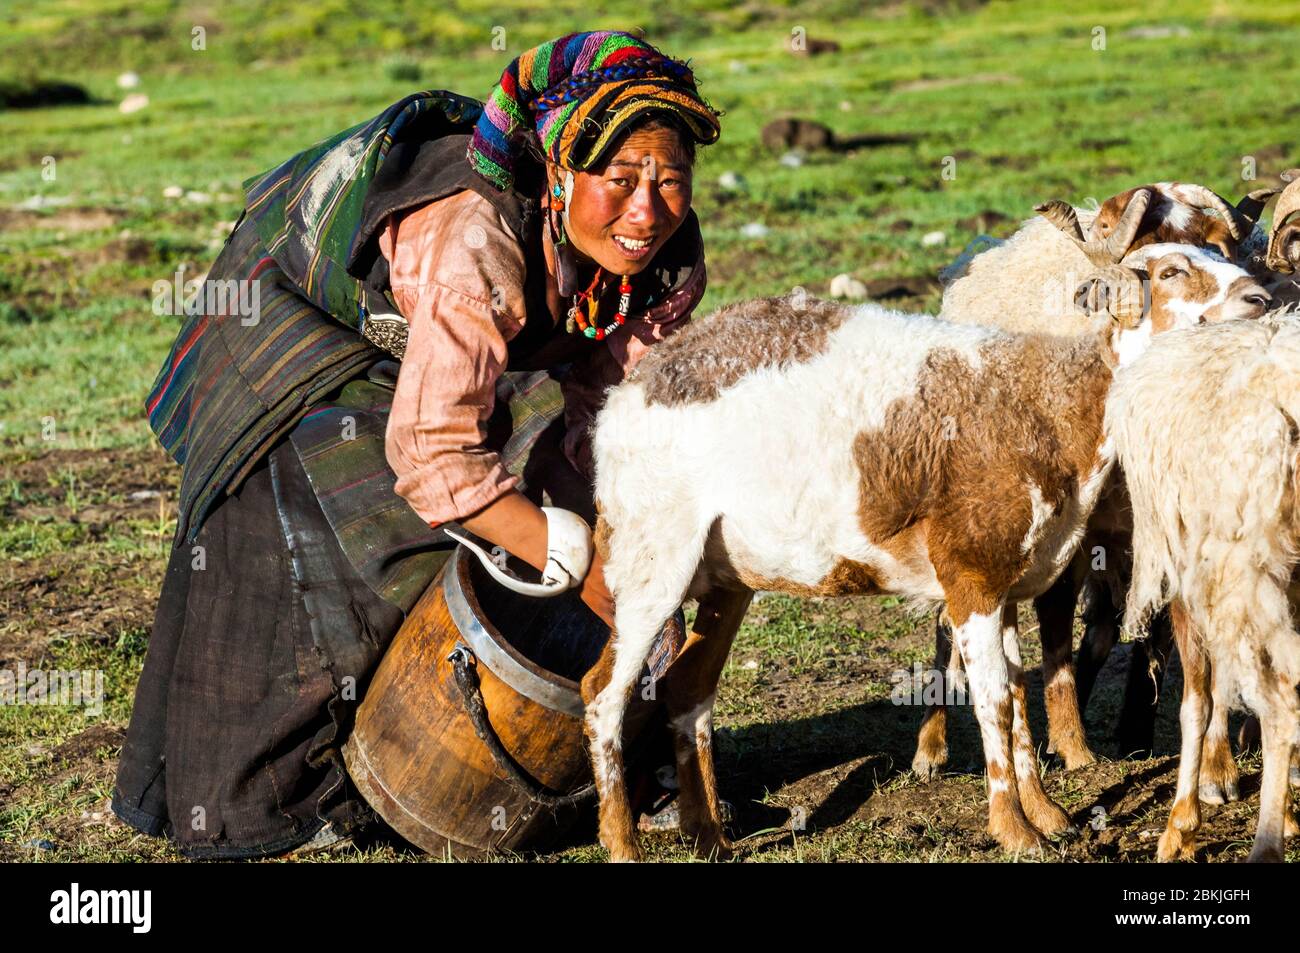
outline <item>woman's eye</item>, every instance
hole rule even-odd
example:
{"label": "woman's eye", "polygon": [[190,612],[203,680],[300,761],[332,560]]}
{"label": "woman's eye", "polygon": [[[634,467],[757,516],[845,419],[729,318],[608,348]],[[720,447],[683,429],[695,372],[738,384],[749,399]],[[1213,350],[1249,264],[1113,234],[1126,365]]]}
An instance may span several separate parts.
{"label": "woman's eye", "polygon": [[611,183],[616,186],[622,188],[629,187],[631,184],[631,180],[626,177],[615,177],[610,180]]}

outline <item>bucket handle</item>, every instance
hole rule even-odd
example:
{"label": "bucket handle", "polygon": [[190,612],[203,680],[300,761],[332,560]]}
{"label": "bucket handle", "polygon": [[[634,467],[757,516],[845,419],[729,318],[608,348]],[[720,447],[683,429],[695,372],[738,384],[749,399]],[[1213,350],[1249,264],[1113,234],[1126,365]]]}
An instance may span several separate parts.
{"label": "bucket handle", "polygon": [[484,701],[479,686],[474,655],[464,643],[458,643],[447,659],[452,667],[454,680],[461,695],[465,709],[477,736],[487,748],[494,761],[513,787],[532,801],[550,809],[572,806],[591,800],[597,793],[595,782],[591,783],[568,795],[556,795],[547,790],[530,777],[505,749],[488,720]]}

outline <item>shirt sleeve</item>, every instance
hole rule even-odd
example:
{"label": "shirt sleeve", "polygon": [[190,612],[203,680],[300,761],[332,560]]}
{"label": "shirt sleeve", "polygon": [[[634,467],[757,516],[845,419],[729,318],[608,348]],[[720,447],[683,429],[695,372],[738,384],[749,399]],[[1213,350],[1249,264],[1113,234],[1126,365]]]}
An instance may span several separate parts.
{"label": "shirt sleeve", "polygon": [[522,329],[524,260],[517,242],[489,202],[468,190],[391,218],[380,235],[380,249],[389,262],[390,288],[410,328],[386,432],[386,457],[397,477],[395,489],[431,527],[468,516],[515,488],[520,479],[506,471],[498,453],[485,445],[497,380],[507,364],[507,342]]}

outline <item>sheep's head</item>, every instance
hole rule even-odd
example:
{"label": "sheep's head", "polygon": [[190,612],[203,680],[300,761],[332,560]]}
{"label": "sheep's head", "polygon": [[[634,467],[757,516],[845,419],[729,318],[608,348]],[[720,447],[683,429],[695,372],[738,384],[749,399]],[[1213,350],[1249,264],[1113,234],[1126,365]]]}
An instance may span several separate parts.
{"label": "sheep's head", "polygon": [[1266,260],[1267,267],[1273,271],[1292,275],[1300,264],[1300,169],[1292,169],[1282,173],[1282,179],[1287,185],[1278,201],[1274,216]]}
{"label": "sheep's head", "polygon": [[1133,201],[1140,195],[1147,195],[1142,217],[1132,234],[1130,250],[1153,244],[1174,243],[1216,248],[1227,260],[1236,260],[1239,245],[1250,235],[1267,199],[1276,193],[1270,190],[1259,190],[1250,194],[1235,207],[1208,187],[1191,183],[1163,182],[1133,188],[1114,196],[1102,203],[1092,224],[1089,235],[1090,240],[1105,240],[1116,231]]}
{"label": "sheep's head", "polygon": [[1207,249],[1171,243],[1147,245],[1127,258],[1128,265],[1143,268],[1151,294],[1149,311],[1152,333],[1236,319],[1256,319],[1262,317],[1272,302],[1271,296],[1257,280],[1245,270]]}
{"label": "sheep's head", "polygon": [[[1151,241],[1140,236],[1154,200],[1167,201],[1169,196],[1153,187],[1133,190],[1124,201],[1120,217],[1085,239],[1074,209],[1066,202],[1053,201],[1035,207],[1078,246],[1097,270],[1076,289],[1075,305],[1086,313],[1107,315],[1122,328],[1135,328],[1149,315],[1153,332],[1235,317],[1257,317],[1263,314],[1272,298],[1246,271],[1213,252],[1190,243]],[[1169,264],[1161,263],[1153,275],[1149,265],[1165,256],[1172,256]],[[1179,213],[1180,228],[1186,225],[1187,214]],[[1227,223],[1232,217],[1225,211],[1219,224]],[[1192,196],[1203,202],[1204,197],[1193,191]]]}

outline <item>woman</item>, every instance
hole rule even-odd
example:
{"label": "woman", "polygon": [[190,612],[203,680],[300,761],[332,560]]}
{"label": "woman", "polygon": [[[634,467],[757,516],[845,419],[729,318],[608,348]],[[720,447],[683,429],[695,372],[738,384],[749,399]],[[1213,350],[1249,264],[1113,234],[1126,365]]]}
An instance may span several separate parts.
{"label": "woman", "polygon": [[[249,204],[207,279],[240,294],[206,294],[208,306],[188,315],[147,402],[151,428],[183,467],[176,536],[114,791],[114,812],[142,832],[170,836],[187,857],[263,857],[348,835],[374,818],[347,778],[339,751],[358,698],[394,633],[456,544],[443,528],[451,521],[541,570],[546,565],[548,536],[583,524],[547,517],[541,501],[594,523],[589,425],[607,387],[621,379],[647,349],[687,321],[704,292],[705,272],[698,222],[690,208],[694,145],[717,141],[719,115],[699,96],[690,69],[624,32],[567,35],[526,52],[510,64],[485,105],[445,91],[417,93],[246,183]],[[574,583],[593,612],[613,621],[598,555]]]}

